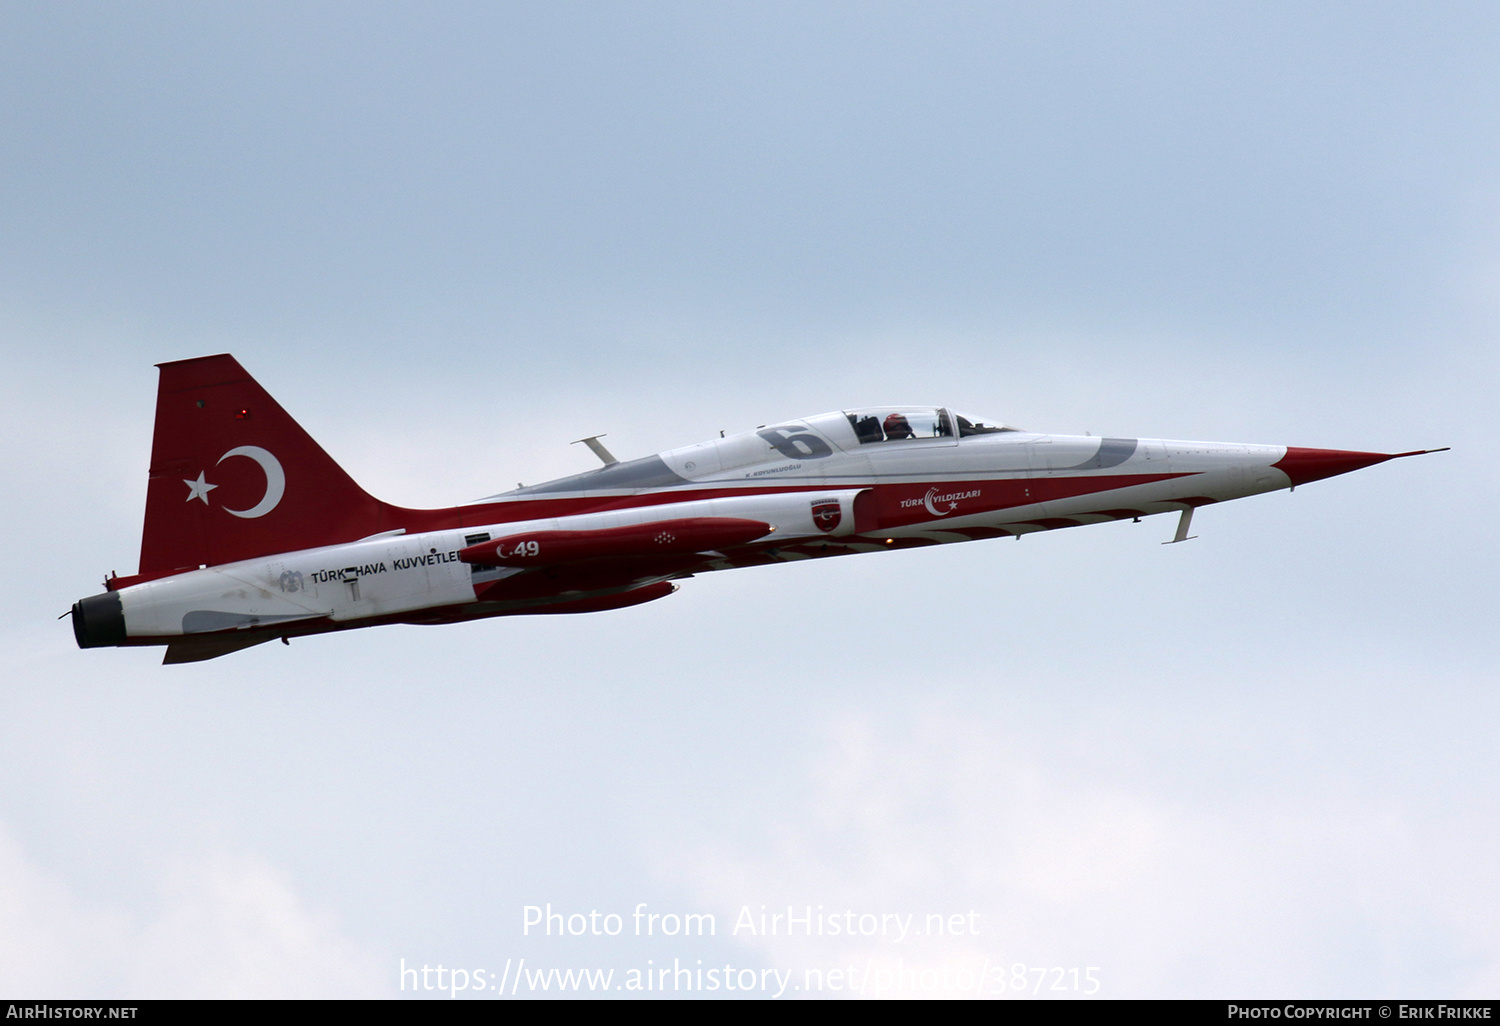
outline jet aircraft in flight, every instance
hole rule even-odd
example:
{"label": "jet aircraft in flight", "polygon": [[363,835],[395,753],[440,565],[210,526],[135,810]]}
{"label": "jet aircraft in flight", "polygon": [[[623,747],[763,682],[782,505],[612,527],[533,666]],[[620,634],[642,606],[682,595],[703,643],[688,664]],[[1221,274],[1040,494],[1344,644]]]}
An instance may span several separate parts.
{"label": "jet aircraft in flight", "polygon": [[715,570],[1025,534],[1167,513],[1179,515],[1173,542],[1187,541],[1194,510],[1204,505],[1291,487],[1429,450],[1390,454],[1263,445],[1039,434],[933,405],[851,409],[788,421],[635,460],[617,461],[596,437],[584,440],[605,465],[587,472],[443,509],[408,509],[381,502],[362,490],[230,355],[217,355],[161,364],[139,571],[106,579],[104,592],[75,602],[71,618],[79,647],[166,645],[166,664],[208,659],[269,641],[391,623],[442,624],[496,616],[612,610],[660,599],[677,590],[676,581]]}

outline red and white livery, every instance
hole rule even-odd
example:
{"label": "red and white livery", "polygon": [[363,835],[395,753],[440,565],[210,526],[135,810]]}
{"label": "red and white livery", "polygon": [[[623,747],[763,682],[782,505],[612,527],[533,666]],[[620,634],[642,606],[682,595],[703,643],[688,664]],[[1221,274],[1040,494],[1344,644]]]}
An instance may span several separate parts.
{"label": "red and white livery", "polygon": [[162,363],[139,573],[105,581],[106,592],[76,602],[71,615],[79,647],[166,645],[165,663],[203,660],[272,640],[392,623],[438,624],[505,615],[601,611],[655,600],[676,591],[675,581],[713,570],[908,547],[988,539],[1164,513],[1180,514],[1174,541],[1186,540],[1195,508],[1337,475],[1412,453],[1386,454],[1259,445],[1037,434],[939,407],[885,407],[847,410],[781,423],[636,460],[618,462],[594,439],[586,440],[607,465],[592,471],[445,509],[406,509],[379,501],[362,490],[230,355]]}

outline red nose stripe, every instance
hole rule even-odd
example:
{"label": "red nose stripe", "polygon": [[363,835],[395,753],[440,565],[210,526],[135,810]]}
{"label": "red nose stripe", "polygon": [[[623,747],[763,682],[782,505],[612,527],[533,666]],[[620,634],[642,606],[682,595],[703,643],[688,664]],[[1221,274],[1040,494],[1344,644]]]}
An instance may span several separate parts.
{"label": "red nose stripe", "polygon": [[1395,458],[1396,454],[1387,454],[1351,451],[1288,447],[1285,456],[1273,466],[1287,474],[1293,485],[1299,485],[1365,468]]}

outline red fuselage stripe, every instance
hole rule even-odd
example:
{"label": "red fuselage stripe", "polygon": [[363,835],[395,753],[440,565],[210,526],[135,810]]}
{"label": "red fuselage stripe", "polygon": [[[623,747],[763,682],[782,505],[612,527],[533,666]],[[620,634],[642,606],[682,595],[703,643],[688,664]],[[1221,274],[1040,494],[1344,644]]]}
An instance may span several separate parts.
{"label": "red fuselage stripe", "polygon": [[473,527],[740,496],[825,492],[869,488],[876,494],[882,527],[942,519],[928,512],[923,504],[904,507],[912,513],[897,513],[887,523],[887,509],[903,510],[901,504],[922,498],[935,488],[941,496],[974,491],[983,493],[972,499],[946,499],[941,505],[956,502],[955,508],[942,514],[962,516],[1138,486],[1188,476],[1178,473],[1058,477],[1023,477],[982,480],[917,481],[909,483],[841,481],[815,485],[789,484],[777,487],[711,486],[622,495],[580,495],[568,497],[501,501],[432,510],[390,508],[391,518],[410,533]]}

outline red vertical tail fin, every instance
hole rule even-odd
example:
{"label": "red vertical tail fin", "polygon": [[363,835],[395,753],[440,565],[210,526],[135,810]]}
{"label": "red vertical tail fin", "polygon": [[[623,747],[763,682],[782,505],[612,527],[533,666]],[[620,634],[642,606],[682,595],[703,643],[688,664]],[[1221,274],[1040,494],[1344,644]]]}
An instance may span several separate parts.
{"label": "red vertical tail fin", "polygon": [[394,510],[367,494],[230,355],[218,355],[161,364],[139,573],[153,575],[355,540],[399,525],[387,524]]}

